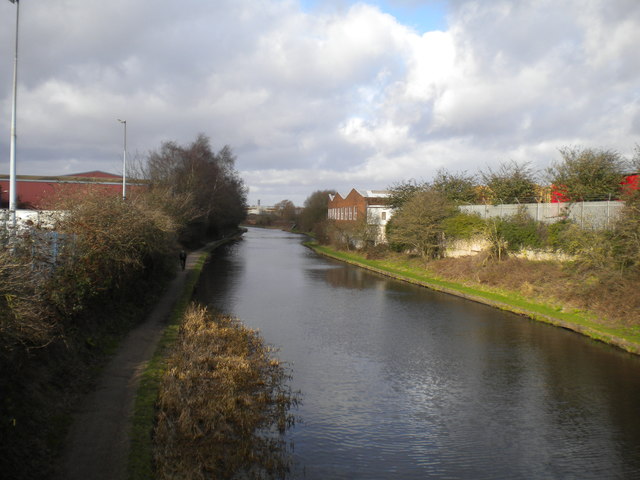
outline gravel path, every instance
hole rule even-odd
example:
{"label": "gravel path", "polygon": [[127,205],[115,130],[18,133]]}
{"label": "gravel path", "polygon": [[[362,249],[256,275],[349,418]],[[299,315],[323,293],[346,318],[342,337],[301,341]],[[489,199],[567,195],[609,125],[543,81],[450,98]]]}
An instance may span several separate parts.
{"label": "gravel path", "polygon": [[194,252],[188,256],[185,271],[180,271],[168,287],[161,299],[145,322],[130,332],[121,345],[120,349],[105,368],[94,392],[88,394],[74,418],[67,438],[61,470],[61,479],[70,480],[125,480],[127,476],[127,466],[130,443],[129,433],[135,395],[141,374],[146,364],[153,354],[171,312],[184,287],[188,272],[196,264],[201,252]]}

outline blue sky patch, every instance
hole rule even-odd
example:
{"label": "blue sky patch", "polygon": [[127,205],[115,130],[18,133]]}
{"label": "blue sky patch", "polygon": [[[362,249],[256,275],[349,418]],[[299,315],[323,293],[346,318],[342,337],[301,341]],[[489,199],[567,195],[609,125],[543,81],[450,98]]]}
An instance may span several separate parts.
{"label": "blue sky patch", "polygon": [[334,5],[339,6],[349,6],[358,3],[363,3],[377,7],[383,12],[392,15],[402,24],[412,28],[421,33],[436,30],[447,30],[447,0],[414,1],[408,0],[368,0],[356,1],[346,0],[340,1],[306,0],[300,0],[302,10],[310,12],[320,10],[328,6]]}

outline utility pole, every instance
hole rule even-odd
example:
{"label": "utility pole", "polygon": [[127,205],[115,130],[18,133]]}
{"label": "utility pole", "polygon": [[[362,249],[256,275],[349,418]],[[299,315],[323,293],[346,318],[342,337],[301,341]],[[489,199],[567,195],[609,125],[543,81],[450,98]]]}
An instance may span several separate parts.
{"label": "utility pole", "polygon": [[9,208],[11,225],[16,228],[16,200],[17,196],[16,191],[16,148],[17,134],[16,130],[17,90],[18,58],[18,46],[19,6],[19,0],[8,0],[12,3],[16,4],[16,17],[15,40],[14,72],[13,75],[13,95],[12,106],[11,129],[10,160],[10,173],[9,196]]}

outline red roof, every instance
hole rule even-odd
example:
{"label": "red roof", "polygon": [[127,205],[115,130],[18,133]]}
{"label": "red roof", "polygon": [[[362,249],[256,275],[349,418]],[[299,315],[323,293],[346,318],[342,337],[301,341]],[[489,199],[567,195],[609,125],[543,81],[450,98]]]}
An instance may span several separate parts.
{"label": "red roof", "polygon": [[122,176],[113,174],[107,172],[99,171],[92,171],[88,172],[85,172],[65,175],[62,176],[78,177],[91,178],[122,178]]}

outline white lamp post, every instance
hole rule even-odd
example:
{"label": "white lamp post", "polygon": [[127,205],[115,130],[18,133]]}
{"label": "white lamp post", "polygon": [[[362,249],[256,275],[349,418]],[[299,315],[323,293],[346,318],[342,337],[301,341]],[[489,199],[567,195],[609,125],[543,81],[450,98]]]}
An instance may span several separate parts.
{"label": "white lamp post", "polygon": [[12,3],[16,4],[16,18],[15,51],[14,63],[13,84],[13,97],[12,106],[11,129],[10,160],[10,173],[9,196],[9,208],[12,226],[16,227],[16,137],[16,118],[17,96],[17,82],[18,60],[18,39],[19,11],[19,0],[8,0]]}
{"label": "white lamp post", "polygon": [[124,140],[123,159],[123,163],[122,186],[122,196],[123,200],[126,200],[126,154],[127,134],[127,130],[126,125],[127,121],[119,119],[117,120],[124,125]]}

